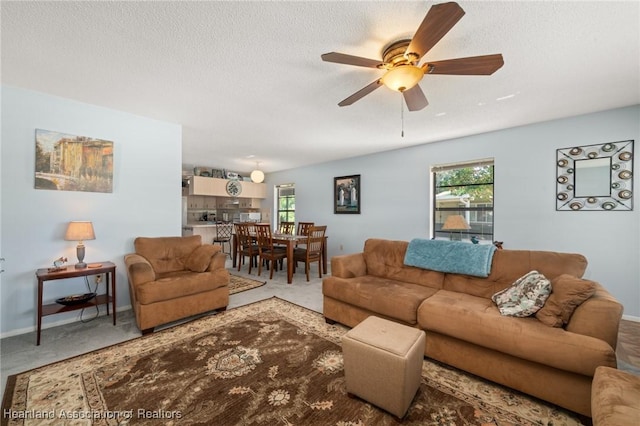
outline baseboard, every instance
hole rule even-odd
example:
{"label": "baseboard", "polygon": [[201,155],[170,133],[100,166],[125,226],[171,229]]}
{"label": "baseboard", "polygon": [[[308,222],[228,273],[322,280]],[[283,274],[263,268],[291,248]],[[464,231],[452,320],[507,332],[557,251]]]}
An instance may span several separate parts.
{"label": "baseboard", "polygon": [[[13,330],[0,334],[0,339],[30,333],[36,331],[37,328],[34,324],[34,326]],[[56,321],[42,325],[42,330],[50,328],[68,324],[76,322],[80,322],[80,318],[67,318],[67,319]],[[127,311],[132,309],[131,305],[116,308],[116,312],[120,312]],[[101,309],[101,310],[98,316],[106,316],[106,309]]]}
{"label": "baseboard", "polygon": [[622,319],[625,320],[636,322],[640,322],[640,317],[628,315],[624,315],[623,314]]}

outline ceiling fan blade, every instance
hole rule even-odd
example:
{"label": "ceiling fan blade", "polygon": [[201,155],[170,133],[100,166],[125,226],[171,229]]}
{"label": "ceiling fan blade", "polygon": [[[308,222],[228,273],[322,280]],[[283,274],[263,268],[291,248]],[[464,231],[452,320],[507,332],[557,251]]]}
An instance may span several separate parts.
{"label": "ceiling fan blade", "polygon": [[377,68],[384,64],[381,61],[350,55],[334,52],[329,52],[331,53],[322,54],[321,57],[323,61],[338,63],[357,66],[373,68]]}
{"label": "ceiling fan blade", "polygon": [[465,14],[464,10],[455,2],[449,2],[432,6],[423,20],[406,50],[407,54],[413,53],[417,54],[419,58],[423,57]]}
{"label": "ceiling fan blade", "polygon": [[409,111],[417,111],[422,109],[426,107],[428,103],[427,99],[423,91],[418,84],[412,88],[403,92],[402,93],[406,104]]}
{"label": "ceiling fan blade", "polygon": [[357,92],[348,97],[342,101],[337,105],[342,106],[346,106],[350,105],[359,100],[376,89],[382,85],[381,81],[378,79]]}
{"label": "ceiling fan blade", "polygon": [[502,67],[504,63],[503,58],[501,54],[488,55],[453,59],[426,63],[426,74],[432,74],[467,75],[490,75]]}

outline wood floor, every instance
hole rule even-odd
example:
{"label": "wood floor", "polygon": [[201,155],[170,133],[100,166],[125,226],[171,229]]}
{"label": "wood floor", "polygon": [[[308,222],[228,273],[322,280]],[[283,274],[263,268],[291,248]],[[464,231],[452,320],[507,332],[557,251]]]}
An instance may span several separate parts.
{"label": "wood floor", "polygon": [[618,368],[627,370],[631,366],[631,372],[635,372],[636,374],[640,374],[640,322],[635,322],[626,320],[622,320],[619,328],[618,343],[616,352],[619,364]]}

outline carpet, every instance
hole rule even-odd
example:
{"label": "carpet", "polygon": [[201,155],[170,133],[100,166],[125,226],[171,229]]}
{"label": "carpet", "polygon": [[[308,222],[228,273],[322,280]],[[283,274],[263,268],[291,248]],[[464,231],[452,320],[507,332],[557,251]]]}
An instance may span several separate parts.
{"label": "carpet", "polygon": [[230,273],[229,295],[256,288],[266,284],[266,281],[259,281],[236,275]]}
{"label": "carpet", "polygon": [[348,330],[343,326],[326,324],[321,314],[276,298],[271,298],[224,312],[9,377],[3,403],[2,425],[41,425],[82,424],[105,425],[131,424],[150,425],[330,425],[348,426],[365,425],[564,425],[579,424],[575,416],[560,409],[440,364],[425,360],[422,371],[423,381],[403,422],[361,400],[346,395],[339,338]]}

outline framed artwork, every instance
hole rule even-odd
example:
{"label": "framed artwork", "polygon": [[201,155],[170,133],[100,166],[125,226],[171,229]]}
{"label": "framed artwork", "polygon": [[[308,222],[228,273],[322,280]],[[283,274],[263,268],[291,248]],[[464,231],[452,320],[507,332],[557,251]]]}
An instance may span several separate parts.
{"label": "framed artwork", "polygon": [[633,172],[634,140],[625,140],[600,144],[577,146],[556,150],[556,164],[557,168],[556,181],[556,211],[626,211],[633,210]]}
{"label": "framed artwork", "polygon": [[46,130],[36,129],[35,189],[94,192],[111,193],[113,180],[113,142],[84,136],[77,136]]}
{"label": "framed artwork", "polygon": [[361,214],[361,196],[360,185],[361,179],[360,175],[353,175],[349,176],[334,177],[334,214]]}

